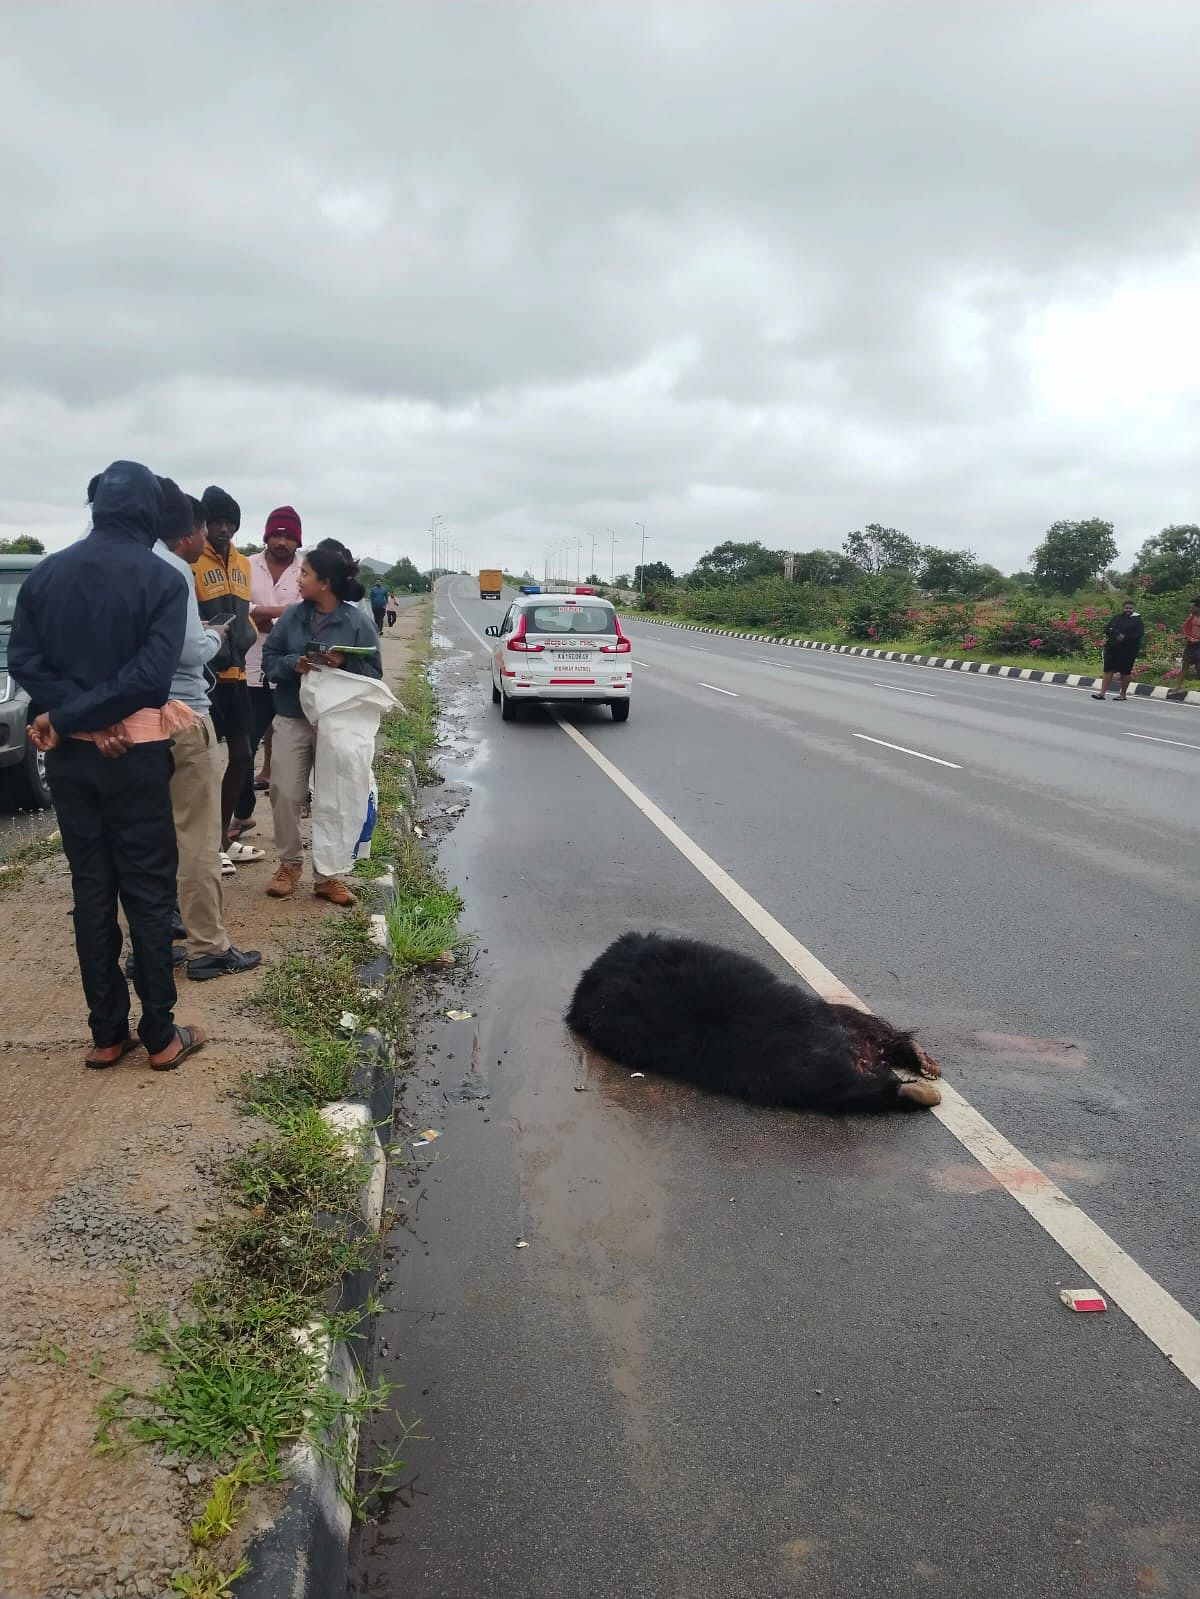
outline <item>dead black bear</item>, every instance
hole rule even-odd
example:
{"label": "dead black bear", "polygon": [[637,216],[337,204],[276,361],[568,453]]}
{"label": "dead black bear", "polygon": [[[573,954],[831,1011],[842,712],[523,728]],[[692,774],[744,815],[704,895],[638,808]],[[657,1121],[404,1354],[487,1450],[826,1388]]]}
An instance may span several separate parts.
{"label": "dead black bear", "polygon": [[902,1081],[896,1071],[934,1079],[941,1070],[912,1038],[874,1015],[827,1003],[780,979],[755,959],[687,938],[628,932],[611,944],[581,976],[565,1020],[579,1037],[615,1063],[688,1081],[703,1089],[758,1103],[801,1108],[851,1110],[935,1106],[941,1091],[930,1081]]}

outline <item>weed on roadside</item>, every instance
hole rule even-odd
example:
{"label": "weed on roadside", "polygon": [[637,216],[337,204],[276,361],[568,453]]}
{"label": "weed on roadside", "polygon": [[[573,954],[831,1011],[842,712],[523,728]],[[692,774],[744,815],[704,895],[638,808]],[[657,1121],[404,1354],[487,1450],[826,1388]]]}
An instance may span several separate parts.
{"label": "weed on roadside", "polygon": [[9,851],[0,864],[0,896],[7,895],[23,885],[31,868],[62,854],[61,836],[58,831],[53,831],[44,837],[33,839]]}
{"label": "weed on roadside", "polygon": [[455,891],[439,886],[419,896],[399,895],[388,908],[386,916],[390,948],[394,960],[402,967],[435,965],[447,952],[454,953],[468,946],[469,938],[459,932],[457,918],[463,903]]}
{"label": "weed on roadside", "polygon": [[191,1572],[180,1572],[172,1579],[172,1590],[184,1599],[234,1599],[232,1584],[248,1571],[250,1565],[244,1559],[233,1571],[223,1572],[206,1556],[201,1558]]}

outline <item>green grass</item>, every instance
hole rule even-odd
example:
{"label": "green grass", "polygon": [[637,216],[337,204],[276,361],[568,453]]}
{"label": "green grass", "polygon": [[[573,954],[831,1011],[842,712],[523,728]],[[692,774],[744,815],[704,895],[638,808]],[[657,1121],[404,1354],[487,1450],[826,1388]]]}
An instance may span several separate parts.
{"label": "green grass", "polygon": [[453,953],[466,947],[470,940],[458,931],[457,918],[462,908],[462,901],[454,890],[436,886],[420,895],[401,894],[387,907],[386,916],[390,949],[394,960],[404,969],[435,964],[448,952]]}

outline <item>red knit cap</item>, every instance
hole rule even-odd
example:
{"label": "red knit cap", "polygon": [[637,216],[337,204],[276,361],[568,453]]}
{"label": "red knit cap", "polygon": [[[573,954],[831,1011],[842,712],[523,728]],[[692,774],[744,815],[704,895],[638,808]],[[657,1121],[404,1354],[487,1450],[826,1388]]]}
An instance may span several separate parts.
{"label": "red knit cap", "polygon": [[302,533],[301,518],[293,507],[286,505],[273,510],[266,519],[264,539],[268,539],[273,535],[284,535],[294,540],[298,547],[302,542]]}

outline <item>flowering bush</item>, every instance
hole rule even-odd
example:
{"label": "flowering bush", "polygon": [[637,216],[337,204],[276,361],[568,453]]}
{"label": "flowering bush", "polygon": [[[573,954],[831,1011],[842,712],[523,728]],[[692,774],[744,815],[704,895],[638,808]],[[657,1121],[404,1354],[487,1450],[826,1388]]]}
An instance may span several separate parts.
{"label": "flowering bush", "polygon": [[926,643],[943,646],[965,646],[965,638],[976,634],[978,608],[975,604],[947,602],[934,606],[922,613],[913,613],[913,631],[916,637]]}

